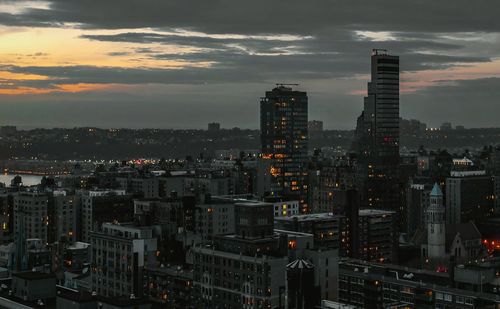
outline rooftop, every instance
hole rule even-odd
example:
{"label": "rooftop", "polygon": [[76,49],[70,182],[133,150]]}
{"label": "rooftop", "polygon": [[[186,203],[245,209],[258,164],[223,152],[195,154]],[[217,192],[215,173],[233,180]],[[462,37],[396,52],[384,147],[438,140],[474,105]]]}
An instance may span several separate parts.
{"label": "rooftop", "polygon": [[390,283],[403,284],[407,286],[411,286],[431,289],[435,291],[441,291],[457,295],[473,297],[498,302],[500,302],[500,295],[477,292],[461,289],[453,288],[448,286],[450,282],[449,274],[426,270],[405,267],[397,265],[372,263],[353,259],[346,259],[339,262],[340,272],[345,272],[356,273],[361,277],[371,280],[381,280]]}
{"label": "rooftop", "polygon": [[264,202],[256,201],[255,202],[249,201],[246,201],[242,202],[238,202],[234,204],[238,206],[252,207],[273,206],[273,204]]}
{"label": "rooftop", "polygon": [[[451,171],[451,177],[466,177],[483,176],[487,176],[486,171],[484,170],[477,170],[473,171]],[[489,175],[488,177],[490,177]]]}
{"label": "rooftop", "polygon": [[395,214],[395,211],[384,210],[378,209],[360,209],[359,212],[359,216],[367,216],[386,215],[391,215]]}
{"label": "rooftop", "polygon": [[115,306],[116,307],[125,307],[129,308],[135,306],[147,304],[150,302],[146,299],[142,298],[118,297],[110,298],[98,296],[98,300],[103,303]]}
{"label": "rooftop", "polygon": [[178,265],[171,265],[173,266],[168,266],[164,267],[160,266],[145,266],[145,271],[153,272],[163,274],[174,277],[180,277],[185,279],[192,280],[193,278],[193,271],[188,269],[183,269],[182,266]]}
{"label": "rooftop", "polygon": [[92,294],[88,292],[75,290],[60,286],[58,286],[57,295],[57,297],[59,297],[70,300],[76,302],[83,303],[96,301],[97,300],[95,296],[92,296]]}
{"label": "rooftop", "polygon": [[472,240],[476,240],[481,239],[481,234],[474,223],[468,222],[469,223],[452,224],[446,225],[446,243],[448,247],[449,247],[457,234],[459,234],[462,241]]}
{"label": "rooftop", "polygon": [[254,263],[263,261],[268,260],[288,260],[287,256],[280,257],[276,257],[271,255],[263,255],[262,257],[256,256],[250,256],[223,251],[217,250],[211,245],[199,245],[201,246],[192,247],[194,251],[199,253],[206,254],[228,258],[245,262]]}
{"label": "rooftop", "polygon": [[443,196],[442,190],[441,190],[440,186],[436,183],[435,183],[433,188],[430,194],[432,196]]}
{"label": "rooftop", "polygon": [[90,245],[89,243],[81,242],[75,242],[66,249],[70,250],[85,249],[87,249]]}
{"label": "rooftop", "polygon": [[312,214],[302,214],[294,215],[286,217],[277,217],[273,219],[276,221],[293,221],[295,220],[303,222],[306,221],[328,221],[336,219],[338,220],[338,219],[343,216],[335,215],[332,213],[316,213]]}
{"label": "rooftop", "polygon": [[27,280],[36,280],[53,279],[51,278],[56,279],[55,274],[49,273],[33,272],[30,271],[26,272],[22,272],[14,273],[13,272],[12,277],[16,277]]}

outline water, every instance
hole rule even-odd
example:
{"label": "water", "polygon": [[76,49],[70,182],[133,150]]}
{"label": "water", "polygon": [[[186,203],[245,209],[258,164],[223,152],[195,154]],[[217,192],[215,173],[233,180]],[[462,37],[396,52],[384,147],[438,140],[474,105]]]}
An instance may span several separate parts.
{"label": "water", "polygon": [[[36,185],[39,184],[43,176],[33,175],[20,175],[22,179],[23,184],[26,186]],[[6,186],[10,186],[11,182],[11,180],[17,175],[15,174],[1,174],[0,177],[0,183],[5,183]]]}

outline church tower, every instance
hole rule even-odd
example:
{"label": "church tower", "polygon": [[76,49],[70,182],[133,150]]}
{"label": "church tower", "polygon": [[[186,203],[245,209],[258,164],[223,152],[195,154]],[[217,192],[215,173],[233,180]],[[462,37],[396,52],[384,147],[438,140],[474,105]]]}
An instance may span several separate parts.
{"label": "church tower", "polygon": [[445,258],[446,249],[445,248],[445,209],[443,205],[443,194],[438,184],[436,182],[430,194],[430,204],[426,211],[427,231],[427,256],[431,259],[441,259]]}

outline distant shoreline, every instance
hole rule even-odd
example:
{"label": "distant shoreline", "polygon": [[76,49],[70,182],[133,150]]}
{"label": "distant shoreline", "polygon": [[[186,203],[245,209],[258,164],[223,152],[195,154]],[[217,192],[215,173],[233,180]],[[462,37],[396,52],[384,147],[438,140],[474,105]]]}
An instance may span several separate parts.
{"label": "distant shoreline", "polygon": [[5,175],[10,175],[14,176],[18,175],[23,176],[42,176],[40,177],[47,176],[60,176],[69,174],[67,173],[50,173],[33,171],[21,170],[14,170],[4,169],[2,174]]}

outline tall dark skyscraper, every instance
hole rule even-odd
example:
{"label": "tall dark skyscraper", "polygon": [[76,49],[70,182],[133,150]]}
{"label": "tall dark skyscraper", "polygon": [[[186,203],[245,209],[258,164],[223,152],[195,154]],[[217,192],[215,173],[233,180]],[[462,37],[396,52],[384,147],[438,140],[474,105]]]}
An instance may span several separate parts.
{"label": "tall dark skyscraper", "polygon": [[265,97],[261,99],[261,134],[262,158],[271,160],[271,194],[290,200],[298,200],[301,205],[301,212],[308,213],[307,196],[308,124],[308,98],[306,92],[295,91],[287,85],[279,84],[271,91],[267,91]]}
{"label": "tall dark skyscraper", "polygon": [[364,110],[358,119],[356,131],[356,148],[358,155],[358,173],[363,205],[368,207],[399,210],[400,206],[399,169],[399,70],[399,57],[391,55],[385,50],[374,49],[372,53],[371,60],[371,80],[368,84],[368,94],[364,100]]}

